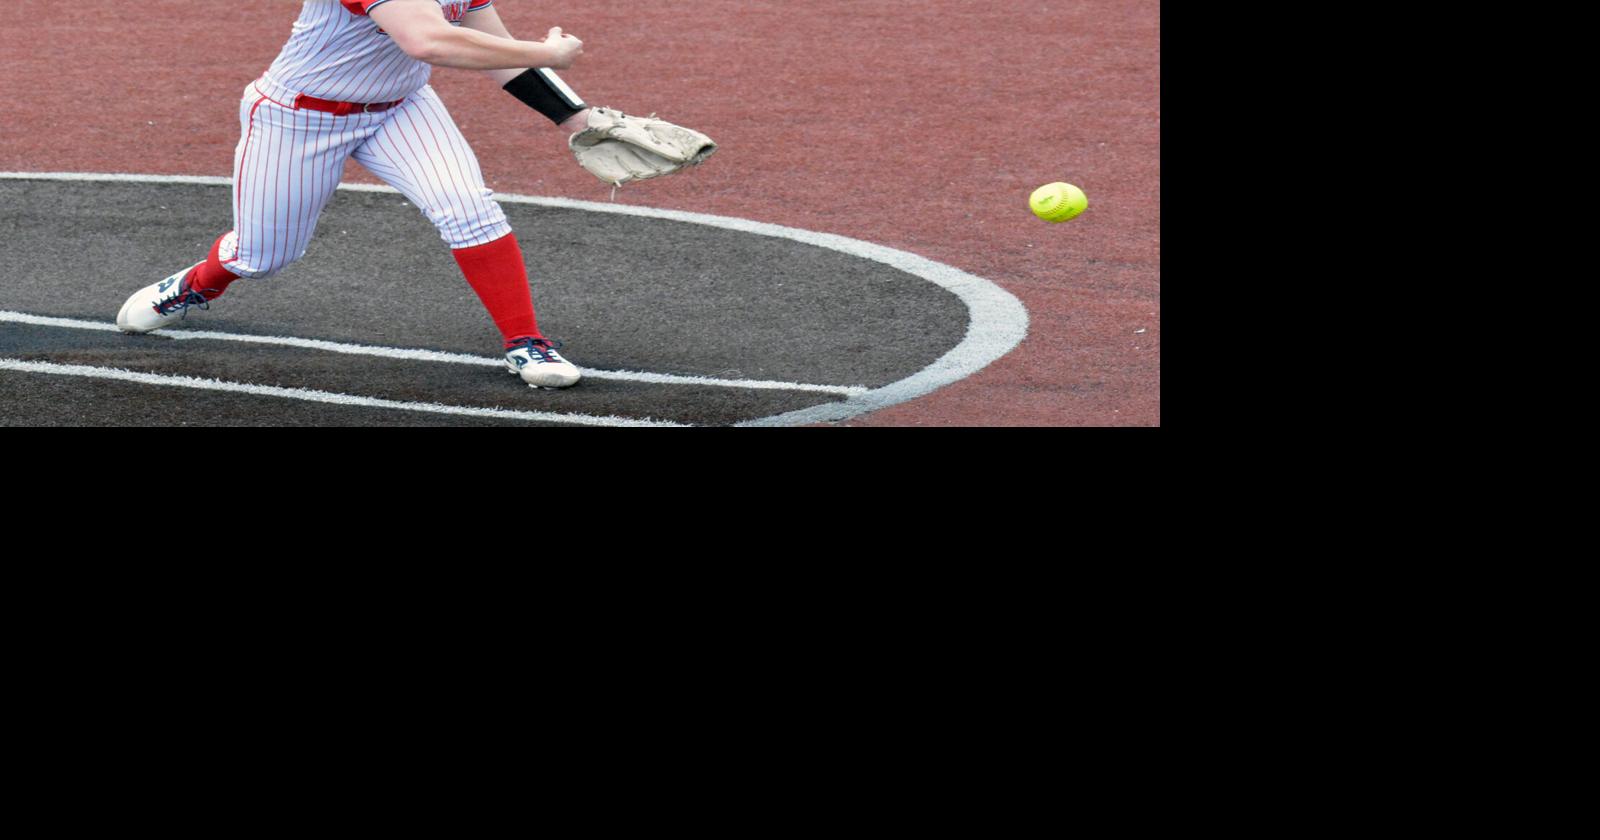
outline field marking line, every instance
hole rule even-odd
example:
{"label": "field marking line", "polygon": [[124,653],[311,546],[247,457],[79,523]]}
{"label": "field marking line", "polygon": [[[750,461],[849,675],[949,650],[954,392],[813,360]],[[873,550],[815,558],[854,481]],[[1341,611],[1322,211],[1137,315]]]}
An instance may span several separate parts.
{"label": "field marking line", "polygon": [[[504,367],[504,359],[434,350],[367,345],[285,336],[268,336],[211,331],[178,329],[159,331],[158,337],[176,340],[211,340],[293,347],[318,350],[350,355],[492,367]],[[849,397],[868,392],[868,388],[861,386],[837,386],[762,380],[739,380],[633,371],[616,371],[579,368],[587,378],[656,384],[710,386],[752,390],[781,390],[820,393]],[[121,333],[114,323],[46,316],[0,309],[0,321],[40,326]]]}
{"label": "field marking line", "polygon": [[308,402],[450,415],[611,427],[684,427],[676,422],[569,413],[544,412],[399,401],[316,390],[259,385],[195,377],[145,373],[120,369],[24,360],[0,357],[0,370],[120,381],[140,384],[272,397]]}
{"label": "field marking line", "polygon": [[[495,199],[508,203],[676,221],[801,242],[888,265],[932,283],[956,295],[968,308],[969,322],[960,343],[920,371],[895,382],[832,402],[736,424],[742,426],[780,426],[839,421],[917,398],[972,375],[1012,351],[1027,337],[1030,320],[1026,309],[1016,297],[990,281],[948,265],[904,251],[843,236],[730,217],[671,210],[552,197],[498,194]],[[227,177],[82,173],[38,173],[0,172],[0,180],[26,180],[179,184],[227,186],[233,182]],[[339,190],[399,194],[397,190],[382,185],[342,184]]]}

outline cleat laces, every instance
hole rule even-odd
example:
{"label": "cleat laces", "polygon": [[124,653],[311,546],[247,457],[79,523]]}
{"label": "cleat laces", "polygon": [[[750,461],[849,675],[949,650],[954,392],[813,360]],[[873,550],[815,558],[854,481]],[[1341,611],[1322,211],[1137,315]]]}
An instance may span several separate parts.
{"label": "cleat laces", "polygon": [[158,301],[153,307],[157,313],[163,316],[169,316],[174,312],[180,313],[180,319],[186,318],[188,308],[197,306],[203,310],[209,310],[209,302],[203,293],[192,290],[185,285],[180,287],[179,291]]}
{"label": "cleat laces", "polygon": [[566,362],[555,351],[563,346],[563,342],[540,339],[524,339],[515,343],[507,352],[525,348],[537,363],[562,363]]}

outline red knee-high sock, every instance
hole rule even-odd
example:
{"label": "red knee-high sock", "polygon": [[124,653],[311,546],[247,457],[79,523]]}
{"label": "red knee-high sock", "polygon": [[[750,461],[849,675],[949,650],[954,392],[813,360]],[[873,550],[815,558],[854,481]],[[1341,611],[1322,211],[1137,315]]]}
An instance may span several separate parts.
{"label": "red knee-high sock", "polygon": [[217,239],[204,262],[190,271],[185,280],[190,289],[202,292],[208,301],[219,297],[231,283],[239,278],[222,264],[224,246],[228,251],[227,258],[232,259],[236,244],[231,231]]}
{"label": "red knee-high sock", "polygon": [[542,338],[537,325],[529,281],[520,247],[513,233],[486,244],[453,250],[453,254],[463,274],[478,296],[501,332],[508,347],[514,339],[527,337]]}

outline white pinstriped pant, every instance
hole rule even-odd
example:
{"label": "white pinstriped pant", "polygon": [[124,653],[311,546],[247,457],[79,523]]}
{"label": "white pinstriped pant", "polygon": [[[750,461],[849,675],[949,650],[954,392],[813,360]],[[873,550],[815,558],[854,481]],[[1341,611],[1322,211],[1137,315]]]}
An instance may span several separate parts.
{"label": "white pinstriped pant", "polygon": [[223,249],[222,260],[229,270],[240,277],[261,278],[273,275],[304,255],[321,213],[335,192],[347,160],[352,157],[388,184],[399,190],[433,222],[451,249],[485,244],[512,232],[501,207],[492,200],[475,155],[431,86],[426,86],[389,111],[341,116],[289,107],[293,95],[274,89],[265,78],[247,88],[240,107],[241,137],[235,153],[234,212],[236,247]]}

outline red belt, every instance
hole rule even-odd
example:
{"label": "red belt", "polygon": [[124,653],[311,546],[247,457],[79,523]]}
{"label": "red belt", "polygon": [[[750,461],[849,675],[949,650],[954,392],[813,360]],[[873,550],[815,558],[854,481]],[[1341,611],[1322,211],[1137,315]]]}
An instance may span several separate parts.
{"label": "red belt", "polygon": [[294,109],[307,109],[330,113],[339,116],[355,113],[373,113],[386,111],[400,105],[404,100],[381,103],[340,102],[320,99],[302,94],[294,98],[293,105]]}

